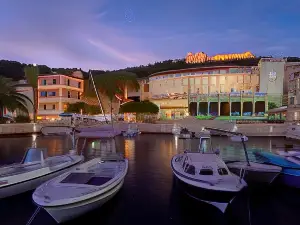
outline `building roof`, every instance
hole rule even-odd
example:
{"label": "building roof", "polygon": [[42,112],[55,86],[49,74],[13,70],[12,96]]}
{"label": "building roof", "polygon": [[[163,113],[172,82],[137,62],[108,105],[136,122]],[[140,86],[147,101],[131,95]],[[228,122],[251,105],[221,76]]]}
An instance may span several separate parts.
{"label": "building roof", "polygon": [[171,70],[164,71],[151,74],[149,77],[153,77],[153,76],[169,74],[177,73],[190,72],[207,71],[221,69],[238,68],[253,68],[253,66],[240,66],[229,65],[225,66],[217,66],[203,67],[189,68],[185,69]]}

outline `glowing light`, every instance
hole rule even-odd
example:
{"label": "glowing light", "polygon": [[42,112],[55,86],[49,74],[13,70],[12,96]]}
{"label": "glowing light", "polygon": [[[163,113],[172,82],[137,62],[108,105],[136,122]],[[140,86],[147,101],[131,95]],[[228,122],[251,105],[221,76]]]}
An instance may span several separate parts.
{"label": "glowing light", "polygon": [[250,51],[242,53],[236,54],[220,54],[210,57],[205,53],[203,52],[199,52],[194,54],[190,52],[187,54],[186,59],[186,63],[203,63],[209,61],[219,61],[236,60],[252,58],[256,58],[255,57]]}

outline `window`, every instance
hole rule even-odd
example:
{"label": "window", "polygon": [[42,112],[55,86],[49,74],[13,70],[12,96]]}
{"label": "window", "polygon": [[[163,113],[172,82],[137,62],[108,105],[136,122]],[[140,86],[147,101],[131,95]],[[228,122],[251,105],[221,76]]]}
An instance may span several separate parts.
{"label": "window", "polygon": [[290,97],[290,105],[294,105],[294,97]]}
{"label": "window", "polygon": [[228,171],[224,168],[219,168],[218,171],[219,175],[228,175]]}
{"label": "window", "polygon": [[77,98],[80,99],[80,92],[77,93]]}
{"label": "window", "polygon": [[184,86],[188,85],[188,78],[184,78],[183,80],[182,78],[182,85],[186,85]]}
{"label": "window", "polygon": [[227,70],[220,70],[220,74],[226,74],[227,72]]}
{"label": "window", "polygon": [[244,83],[250,84],[249,83],[251,82],[250,77],[250,75],[245,75],[244,78]]}
{"label": "window", "polygon": [[52,105],[52,109],[55,110],[55,105],[56,104]]}
{"label": "window", "polygon": [[203,77],[202,80],[202,84],[204,85],[208,85],[208,77]]}
{"label": "window", "polygon": [[56,96],[56,92],[48,92],[48,96],[53,96],[51,97]]}
{"label": "window", "polygon": [[220,84],[220,93],[225,93],[226,92],[225,89],[225,85],[224,84]]}
{"label": "window", "polygon": [[213,170],[211,169],[201,169],[199,174],[202,175],[213,175]]}
{"label": "window", "polygon": [[55,86],[56,82],[56,79],[53,79],[53,83]]}
{"label": "window", "polygon": [[201,79],[200,81],[201,78],[195,78],[195,84],[197,85],[198,83],[198,86],[201,82]]}
{"label": "window", "polygon": [[195,166],[187,164],[186,169],[185,167],[185,172],[192,175],[195,175]]}
{"label": "window", "polygon": [[149,92],[149,84],[144,84],[144,92]]}
{"label": "window", "polygon": [[43,106],[44,110],[48,109],[47,108],[46,105]]}
{"label": "window", "polygon": [[68,98],[71,98],[71,94],[69,90],[68,93]]}
{"label": "window", "polygon": [[70,86],[70,80],[68,78],[67,82],[67,86]]}
{"label": "window", "polygon": [[44,79],[42,82],[42,85],[46,85],[47,83],[46,79],[45,81]]}
{"label": "window", "polygon": [[78,82],[78,88],[81,88],[81,82]]}
{"label": "window", "polygon": [[42,91],[41,93],[40,91],[40,96],[43,97],[47,97],[47,92],[46,91]]}
{"label": "window", "polygon": [[243,83],[243,76],[238,76],[237,79],[237,83]]}
{"label": "window", "polygon": [[204,94],[208,94],[208,85],[202,85],[202,93]]}

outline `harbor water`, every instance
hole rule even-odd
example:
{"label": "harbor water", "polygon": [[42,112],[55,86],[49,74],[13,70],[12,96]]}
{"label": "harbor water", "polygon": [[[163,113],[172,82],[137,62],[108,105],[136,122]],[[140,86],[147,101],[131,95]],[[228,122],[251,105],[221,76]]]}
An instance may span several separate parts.
{"label": "harbor water", "polygon": [[[129,169],[122,189],[113,199],[102,207],[65,224],[110,225],[114,224],[147,225],[171,224],[182,225],[196,224],[215,225],[223,224],[234,225],[269,225],[299,225],[298,213],[300,209],[300,190],[289,189],[282,187],[273,187],[266,190],[257,190],[245,193],[235,199],[229,211],[224,215],[215,208],[207,204],[199,202],[186,196],[177,189],[173,179],[170,163],[172,156],[188,149],[197,149],[199,140],[188,140],[178,139],[171,135],[154,135],[146,134],[130,139],[125,139],[121,137],[116,137],[116,150],[107,149],[107,151],[116,151],[124,154],[129,161]],[[15,163],[21,161],[27,147],[41,147],[48,148],[48,156],[64,154],[71,148],[71,142],[68,137],[53,136],[45,137],[29,136],[0,138],[0,165]],[[25,225],[37,208],[31,199],[32,191],[20,195],[0,200],[1,225]],[[213,149],[219,149],[222,156],[225,160],[244,159],[244,153],[240,143],[233,143],[226,137],[212,137]],[[300,142],[280,138],[262,137],[251,137],[247,143],[247,149],[259,149],[265,151],[275,151],[274,145],[281,146],[285,144],[296,144],[300,146]],[[87,141],[84,146],[83,140],[78,143],[78,152],[82,151],[86,160],[103,155],[103,148],[100,152],[100,141],[96,139]],[[44,210],[40,210],[31,225],[55,225],[56,223]]]}

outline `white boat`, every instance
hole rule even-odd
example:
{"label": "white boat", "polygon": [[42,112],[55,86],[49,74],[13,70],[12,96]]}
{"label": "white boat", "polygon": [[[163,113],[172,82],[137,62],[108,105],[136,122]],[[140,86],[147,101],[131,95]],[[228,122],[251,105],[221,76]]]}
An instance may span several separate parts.
{"label": "white boat", "polygon": [[[21,163],[0,167],[0,199],[3,198],[19,194],[34,189],[46,181],[63,173],[71,169],[78,164],[83,161],[84,157],[78,155],[70,154],[59,156],[47,157],[47,150],[40,148],[29,148],[26,152],[24,157]],[[74,153],[74,150],[69,152]]]}
{"label": "white boat", "polygon": [[36,189],[33,195],[33,199],[36,204],[42,207],[59,223],[67,221],[75,218],[102,205],[108,201],[119,191],[123,184],[128,168],[128,160],[116,155],[105,158],[96,158],[80,165],[70,172],[61,175],[45,183]]}
{"label": "white boat", "polygon": [[[281,172],[282,168],[278,166],[254,162],[250,162],[247,151],[245,142],[248,141],[248,137],[240,133],[223,130],[211,129],[216,132],[221,132],[225,134],[230,136],[231,141],[236,142],[242,143],[245,156],[245,160],[243,161],[238,160],[226,162],[226,164],[231,172],[237,175],[242,176],[249,186],[258,185],[271,184],[275,179]],[[206,128],[209,129],[211,128]]]}
{"label": "white boat", "polygon": [[127,131],[124,131],[123,134],[124,137],[134,137],[140,134],[141,133],[138,128],[137,124],[133,123],[130,123],[128,126],[128,127]]}
{"label": "white boat", "polygon": [[202,138],[206,140],[201,142],[201,136],[200,138],[200,144],[199,148],[200,152],[185,152],[174,156],[171,161],[172,170],[180,187],[184,190],[185,193],[192,197],[201,201],[206,202],[216,207],[224,213],[227,207],[241,190],[247,186],[246,182],[241,178],[231,173],[222,159],[214,153],[208,150],[209,148],[207,140],[210,139]]}

